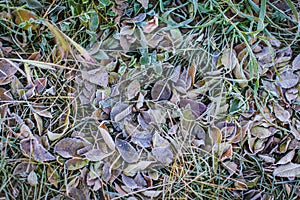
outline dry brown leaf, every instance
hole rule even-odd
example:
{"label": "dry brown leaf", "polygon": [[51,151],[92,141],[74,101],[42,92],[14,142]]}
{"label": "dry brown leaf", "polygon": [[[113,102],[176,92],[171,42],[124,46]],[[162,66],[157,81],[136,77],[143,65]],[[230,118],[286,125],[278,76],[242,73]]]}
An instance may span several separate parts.
{"label": "dry brown leaf", "polygon": [[102,137],[104,141],[110,149],[114,151],[115,149],[115,143],[112,138],[110,134],[106,129],[102,128],[99,126],[98,128],[100,131]]}
{"label": "dry brown leaf", "polygon": [[8,102],[13,101],[13,98],[10,92],[5,89],[1,87],[0,88],[0,102],[3,101]]}
{"label": "dry brown leaf", "polygon": [[300,70],[300,54],[296,56],[292,63],[293,69],[294,71],[299,70]]}
{"label": "dry brown leaf", "polygon": [[63,157],[66,158],[78,157],[78,150],[85,148],[90,145],[90,144],[80,139],[74,138],[64,138],[57,143],[54,148],[54,152],[57,153]]}
{"label": "dry brown leaf", "polygon": [[128,100],[130,100],[136,97],[137,95],[140,91],[140,84],[138,80],[135,80],[133,81],[128,85],[127,90]]}
{"label": "dry brown leaf", "polygon": [[48,166],[47,169],[47,177],[48,181],[52,184],[53,184],[57,189],[58,185],[60,178],[58,174],[58,171],[53,168],[50,166]]}
{"label": "dry brown leaf", "polygon": [[140,162],[134,164],[130,164],[123,170],[125,171],[123,171],[126,176],[131,176],[131,177],[144,170],[148,167],[154,162],[152,161],[138,161]]}
{"label": "dry brown leaf", "polygon": [[124,183],[127,187],[131,189],[135,189],[139,187],[138,186],[134,180],[134,179],[127,176],[123,174],[121,175],[122,179],[122,183]]}
{"label": "dry brown leaf", "polygon": [[288,123],[291,116],[291,114],[281,106],[279,104],[275,104],[274,107],[274,111],[276,118],[280,120],[281,122]]}
{"label": "dry brown leaf", "polygon": [[288,70],[283,72],[279,74],[281,75],[276,77],[276,81],[277,85],[278,85],[283,88],[286,89],[291,88],[297,85],[299,81],[299,76],[296,74],[292,72],[294,71]]}
{"label": "dry brown leaf", "polygon": [[12,13],[15,17],[15,23],[19,25],[20,24],[24,22],[27,22],[27,24],[23,27],[26,31],[27,30],[30,28],[33,30],[35,30],[39,27],[38,24],[34,23],[28,23],[29,20],[31,19],[36,20],[38,19],[36,15],[32,12],[28,10],[22,9],[18,9],[12,12]]}
{"label": "dry brown leaf", "polygon": [[121,36],[132,35],[133,34],[135,30],[134,27],[130,26],[122,26],[120,30],[120,34]]}
{"label": "dry brown leaf", "polygon": [[145,33],[149,33],[156,29],[158,26],[158,20],[157,16],[154,16],[154,18],[152,20],[148,21],[146,25],[144,26],[143,30]]}
{"label": "dry brown leaf", "polygon": [[298,98],[299,90],[296,88],[291,88],[287,90],[286,89],[285,96],[286,98],[289,103],[293,103],[295,100],[296,102],[297,96]]}
{"label": "dry brown leaf", "polygon": [[153,136],[153,146],[154,148],[159,147],[169,147],[170,145],[168,141],[169,140],[167,140],[161,136],[157,131]]}
{"label": "dry brown leaf", "polygon": [[171,147],[155,147],[157,148],[153,148],[152,151],[151,151],[155,159],[160,163],[164,165],[167,165],[173,162],[174,158],[174,154],[170,148]]}
{"label": "dry brown leaf", "polygon": [[229,70],[230,72],[233,68],[234,69],[238,62],[236,55],[236,54],[235,50],[231,49],[225,49],[222,54],[221,61],[221,62],[225,68],[227,72]]}
{"label": "dry brown leaf", "polygon": [[168,83],[165,82],[160,80],[161,81],[157,81],[151,90],[151,96],[153,100],[168,100],[171,96],[172,92],[171,94],[171,89]]}
{"label": "dry brown leaf", "polygon": [[36,166],[32,163],[23,161],[21,163],[17,164],[17,165],[14,169],[13,171],[13,175],[19,175],[23,177],[26,177],[28,173],[29,173],[34,170]]}
{"label": "dry brown leaf", "polygon": [[181,99],[179,103],[179,107],[182,108],[186,108],[187,105],[189,105],[193,114],[196,118],[200,117],[206,110],[206,106],[201,102],[198,102],[191,99]]}
{"label": "dry brown leaf", "polygon": [[55,160],[56,158],[50,153],[40,144],[38,143],[37,139],[33,138],[25,138],[27,139],[22,139],[20,142],[20,149],[21,149],[23,154],[28,157],[40,162],[45,162]]}
{"label": "dry brown leaf", "polygon": [[291,178],[298,177],[300,176],[300,164],[290,163],[289,164],[283,165],[280,166],[274,169],[273,174],[274,176],[283,177]]}
{"label": "dry brown leaf", "polygon": [[20,128],[20,132],[19,135],[20,133],[20,137],[21,139],[25,138],[29,138],[33,137],[33,135],[30,129],[26,124],[22,124]]}
{"label": "dry brown leaf", "polygon": [[139,159],[139,155],[138,153],[132,145],[124,140],[118,139],[116,141],[116,147],[120,154],[123,159],[128,163],[134,163],[138,161]]}
{"label": "dry brown leaf", "polygon": [[38,108],[34,108],[34,112],[38,114],[38,115],[46,118],[50,118],[51,119],[53,117],[51,113],[52,112],[50,112],[45,109],[43,110]]}
{"label": "dry brown leaf", "polygon": [[142,5],[146,10],[148,8],[149,0],[137,0],[138,2],[142,4]]}
{"label": "dry brown leaf", "polygon": [[27,182],[32,186],[36,186],[38,183],[38,179],[37,175],[34,171],[33,169],[29,174],[27,178]]}
{"label": "dry brown leaf", "polygon": [[238,165],[234,162],[228,161],[222,163],[226,169],[227,169],[230,174],[234,174],[237,170]]}
{"label": "dry brown leaf", "polygon": [[87,199],[86,196],[85,196],[83,191],[74,187],[70,187],[72,188],[69,188],[67,194],[68,192],[68,197],[72,198],[70,199],[79,200],[85,200]]}
{"label": "dry brown leaf", "polygon": [[283,165],[288,163],[292,161],[292,160],[295,155],[295,150],[293,150],[291,151],[281,158],[276,164],[279,165]]}
{"label": "dry brown leaf", "polygon": [[17,69],[15,67],[5,60],[1,60],[0,63],[0,79],[8,78],[9,77],[14,75],[17,71]]}
{"label": "dry brown leaf", "polygon": [[47,79],[45,78],[37,78],[34,82],[35,87],[38,94],[41,94],[46,87],[47,83]]}
{"label": "dry brown leaf", "polygon": [[132,134],[131,141],[134,143],[142,147],[146,148],[151,147],[152,139],[152,134],[147,131],[140,131],[138,132],[133,135]]}
{"label": "dry brown leaf", "polygon": [[260,126],[256,126],[251,128],[251,133],[252,135],[257,137],[261,139],[267,138],[273,135],[273,133],[267,128]]}
{"label": "dry brown leaf", "polygon": [[121,34],[120,39],[120,44],[122,48],[125,52],[128,52],[130,48],[131,44],[128,40],[126,36],[122,36]]}
{"label": "dry brown leaf", "polygon": [[108,81],[109,77],[107,72],[103,71],[103,69],[93,69],[95,70],[86,71],[82,71],[82,77],[83,79],[88,81],[92,83],[103,87],[107,87],[108,83]]}
{"label": "dry brown leaf", "polygon": [[87,159],[90,161],[101,161],[105,158],[113,154],[113,152],[104,152],[103,150],[99,149],[93,149],[83,154],[86,158]]}
{"label": "dry brown leaf", "polygon": [[148,191],[144,191],[143,193],[146,197],[155,198],[156,198],[164,191],[160,190],[146,190]]}

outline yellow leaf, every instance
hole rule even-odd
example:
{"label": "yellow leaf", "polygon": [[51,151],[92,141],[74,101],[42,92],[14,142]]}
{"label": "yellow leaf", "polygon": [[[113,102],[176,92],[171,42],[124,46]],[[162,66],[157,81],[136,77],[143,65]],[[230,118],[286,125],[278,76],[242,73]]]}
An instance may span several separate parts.
{"label": "yellow leaf", "polygon": [[36,30],[38,28],[38,24],[33,23],[28,22],[30,19],[36,20],[38,19],[36,15],[32,12],[24,9],[19,9],[12,12],[12,13],[15,17],[15,23],[19,25],[20,24],[24,22],[27,22],[29,23],[27,23],[25,27],[22,27],[26,30],[28,30],[30,27],[32,30]]}

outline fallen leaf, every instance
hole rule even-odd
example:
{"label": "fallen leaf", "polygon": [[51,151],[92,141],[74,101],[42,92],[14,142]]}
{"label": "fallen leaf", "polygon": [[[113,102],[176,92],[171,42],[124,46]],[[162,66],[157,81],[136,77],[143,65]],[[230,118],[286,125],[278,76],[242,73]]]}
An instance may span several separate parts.
{"label": "fallen leaf", "polygon": [[38,108],[34,108],[33,111],[38,114],[38,115],[46,118],[51,118],[49,119],[53,118],[52,114],[50,113],[52,112],[50,112],[45,109],[43,109],[43,110]]}
{"label": "fallen leaf", "polygon": [[188,104],[189,105],[193,114],[196,118],[200,117],[206,110],[207,109],[205,105],[201,102],[199,102],[189,99],[181,99],[179,103],[179,107],[181,108],[185,108]]}
{"label": "fallen leaf", "polygon": [[17,71],[17,69],[10,63],[5,60],[1,60],[0,63],[0,79],[7,78],[14,75]]}
{"label": "fallen leaf", "polygon": [[107,87],[108,83],[108,81],[109,77],[107,72],[103,71],[104,70],[97,68],[99,69],[96,69],[88,71],[82,71],[82,77],[83,79],[88,81],[92,83],[103,87]]}
{"label": "fallen leaf", "polygon": [[142,4],[142,5],[146,10],[148,8],[149,0],[137,0],[138,2]]}
{"label": "fallen leaf", "polygon": [[137,174],[134,179],[134,180],[136,183],[138,187],[143,187],[147,186],[147,182],[146,181],[142,175],[141,173],[137,173]]}
{"label": "fallen leaf", "polygon": [[32,170],[29,174],[27,178],[27,182],[32,186],[36,186],[38,183],[38,178],[35,172]]}
{"label": "fallen leaf", "polygon": [[299,90],[296,88],[291,88],[287,90],[286,89],[285,96],[286,98],[289,103],[293,103],[295,100],[296,102],[297,96],[298,98]]}
{"label": "fallen leaf", "polygon": [[48,130],[47,129],[47,133],[46,133],[50,141],[54,141],[62,137],[64,135],[61,133],[54,133]]}
{"label": "fallen leaf", "polygon": [[5,89],[1,87],[0,88],[0,101],[7,101],[8,102],[13,101],[13,98],[10,92]]}
{"label": "fallen leaf", "polygon": [[56,157],[55,157],[45,149],[42,145],[38,143],[37,139],[33,138],[25,138],[27,139],[22,139],[20,142],[20,149],[21,149],[23,154],[28,157],[40,162],[44,162],[51,161],[56,159]]}
{"label": "fallen leaf", "polygon": [[65,164],[66,168],[66,169],[71,170],[75,170],[80,169],[87,165],[89,162],[88,160],[79,158],[74,158],[67,160]]}
{"label": "fallen leaf", "polygon": [[49,166],[47,168],[47,180],[57,188],[58,186],[58,185],[60,178],[58,174],[58,171],[55,169]]}
{"label": "fallen leaf", "polygon": [[132,17],[131,22],[136,23],[138,23],[144,21],[147,15],[146,13],[141,13],[139,14],[133,18]]}
{"label": "fallen leaf", "polygon": [[15,23],[19,25],[20,24],[26,22],[27,24],[23,27],[26,31],[27,30],[30,28],[33,30],[35,30],[39,27],[38,24],[30,22],[28,21],[31,19],[36,20],[38,19],[36,15],[32,12],[28,10],[22,9],[16,9],[18,10],[14,10],[12,13],[15,17]]}
{"label": "fallen leaf", "polygon": [[88,198],[83,194],[85,193],[81,190],[76,188],[76,187],[73,187],[69,188],[67,193],[69,198],[76,200],[85,200]]}
{"label": "fallen leaf", "polygon": [[267,128],[260,126],[256,126],[251,128],[251,133],[252,135],[257,137],[261,139],[267,138],[271,136],[272,135],[274,134]]}
{"label": "fallen leaf", "polygon": [[47,83],[47,79],[45,78],[39,78],[35,79],[34,83],[36,90],[38,94],[41,94],[46,87]]}
{"label": "fallen leaf", "polygon": [[158,20],[157,16],[154,16],[154,18],[146,23],[146,24],[143,29],[143,30],[145,33],[149,33],[156,29],[158,26]]}
{"label": "fallen leaf", "polygon": [[112,138],[109,132],[103,128],[102,128],[99,126],[98,128],[100,131],[102,137],[104,141],[111,150],[115,150],[115,143]]}
{"label": "fallen leaf", "polygon": [[144,170],[148,167],[154,162],[152,161],[139,161],[139,162],[134,164],[130,164],[124,169],[123,173],[127,176],[131,176],[131,177]]}
{"label": "fallen leaf", "polygon": [[299,76],[296,74],[292,72],[294,71],[288,70],[283,72],[279,74],[281,75],[276,77],[276,81],[277,85],[278,85],[283,88],[286,89],[291,88],[297,85],[299,81]]}
{"label": "fallen leaf", "polygon": [[101,161],[105,158],[113,154],[115,152],[104,152],[103,150],[99,149],[93,149],[83,154],[84,157],[85,155],[86,159],[88,159],[90,161]]}
{"label": "fallen leaf", "polygon": [[135,27],[129,26],[122,26],[120,30],[120,34],[121,36],[132,35],[133,34],[135,29],[133,28]]}
{"label": "fallen leaf", "polygon": [[174,158],[174,155],[171,149],[169,148],[171,147],[155,147],[157,148],[153,148],[152,151],[151,151],[155,159],[159,162],[164,165],[167,165],[173,162]]}
{"label": "fallen leaf", "polygon": [[19,175],[23,177],[26,177],[27,174],[34,170],[36,166],[33,163],[27,162],[22,161],[21,163],[17,164],[13,171],[13,175]]}
{"label": "fallen leaf", "polygon": [[279,165],[283,165],[288,163],[292,161],[292,160],[295,155],[295,150],[293,150],[291,151],[281,158],[276,164]]}
{"label": "fallen leaf", "polygon": [[221,62],[225,68],[227,72],[229,70],[230,72],[233,68],[234,69],[238,62],[236,55],[236,54],[235,50],[231,49],[225,49],[222,54],[221,61]]}
{"label": "fallen leaf", "polygon": [[78,150],[82,149],[86,147],[90,144],[80,139],[74,138],[64,138],[57,143],[54,148],[54,152],[57,153],[63,157],[66,158],[78,157]]}
{"label": "fallen leaf", "polygon": [[120,154],[123,159],[128,163],[134,163],[138,161],[139,159],[139,155],[138,153],[132,145],[124,140],[118,139],[116,141],[116,147]]}
{"label": "fallen leaf", "polygon": [[151,96],[153,100],[168,100],[170,98],[172,93],[171,94],[171,89],[168,83],[160,80],[156,82],[151,90]]}
{"label": "fallen leaf", "polygon": [[296,71],[296,70],[300,70],[300,54],[298,54],[294,59],[292,63],[293,70]]}
{"label": "fallen leaf", "polygon": [[138,132],[133,135],[132,134],[131,141],[134,143],[142,147],[146,148],[151,147],[152,139],[152,134],[147,131],[140,131]]}
{"label": "fallen leaf", "polygon": [[146,190],[148,191],[144,191],[143,194],[147,197],[154,198],[156,198],[164,191],[160,190],[156,190],[158,191],[154,190]]}
{"label": "fallen leaf", "polygon": [[275,158],[272,157],[267,155],[258,155],[258,157],[262,159],[264,162],[269,163],[273,163],[271,164],[275,163]]}
{"label": "fallen leaf", "polygon": [[280,121],[285,123],[289,122],[289,120],[291,116],[291,114],[281,106],[278,104],[274,104],[274,111],[276,118],[280,120]]}
{"label": "fallen leaf", "polygon": [[128,100],[130,100],[136,97],[137,95],[140,91],[140,84],[138,80],[135,80],[133,81],[128,85],[127,90]]}
{"label": "fallen leaf", "polygon": [[153,146],[154,148],[159,147],[169,147],[170,145],[168,141],[169,140],[164,139],[157,131],[153,136]]}
{"label": "fallen leaf", "polygon": [[283,177],[291,178],[298,177],[300,176],[300,164],[290,163],[289,164],[283,165],[280,166],[274,169],[273,174],[274,176]]}
{"label": "fallen leaf", "polygon": [[137,185],[133,178],[131,178],[123,174],[121,175],[122,179],[122,183],[124,183],[127,187],[131,189],[135,189],[139,187]]}
{"label": "fallen leaf", "polygon": [[20,133],[19,133],[22,139],[25,138],[29,138],[33,137],[33,135],[30,129],[26,124],[22,124],[20,128]]}

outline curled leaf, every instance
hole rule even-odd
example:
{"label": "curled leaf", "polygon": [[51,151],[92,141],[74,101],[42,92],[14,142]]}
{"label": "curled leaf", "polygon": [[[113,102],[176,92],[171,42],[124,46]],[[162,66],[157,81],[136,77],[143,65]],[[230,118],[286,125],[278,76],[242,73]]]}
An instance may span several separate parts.
{"label": "curled leaf", "polygon": [[149,33],[156,29],[158,26],[158,20],[157,16],[154,16],[154,18],[152,20],[148,21],[146,25],[144,26],[143,30],[145,33]]}

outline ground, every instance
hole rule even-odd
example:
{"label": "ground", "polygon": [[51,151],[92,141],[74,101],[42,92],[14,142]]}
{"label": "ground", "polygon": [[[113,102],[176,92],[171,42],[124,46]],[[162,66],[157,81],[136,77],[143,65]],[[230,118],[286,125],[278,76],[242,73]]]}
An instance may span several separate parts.
{"label": "ground", "polygon": [[60,1],[42,0],[0,0],[0,154],[0,195],[1,199],[163,199],[300,199],[300,38],[300,2],[291,0],[207,0],[203,1],[183,0],[170,1],[134,0],[64,0]]}

